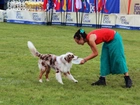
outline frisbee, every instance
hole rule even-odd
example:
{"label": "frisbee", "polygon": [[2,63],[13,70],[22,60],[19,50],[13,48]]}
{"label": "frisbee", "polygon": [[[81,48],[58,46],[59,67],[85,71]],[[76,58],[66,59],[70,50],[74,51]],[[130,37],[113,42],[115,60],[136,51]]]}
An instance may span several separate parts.
{"label": "frisbee", "polygon": [[84,58],[79,58],[77,59],[73,59],[72,62],[74,64],[80,64],[83,59]]}

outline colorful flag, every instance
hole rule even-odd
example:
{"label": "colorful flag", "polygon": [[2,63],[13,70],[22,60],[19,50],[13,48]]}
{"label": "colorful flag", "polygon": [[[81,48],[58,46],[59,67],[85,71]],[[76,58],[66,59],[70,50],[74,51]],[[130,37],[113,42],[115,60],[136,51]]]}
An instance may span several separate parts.
{"label": "colorful flag", "polygon": [[57,0],[53,0],[54,6],[54,8],[56,8],[56,4]]}
{"label": "colorful flag", "polygon": [[86,8],[86,1],[84,0],[82,0],[84,7],[85,10]]}
{"label": "colorful flag", "polygon": [[48,0],[47,6],[47,10],[53,9],[54,5],[54,4],[52,0]]}
{"label": "colorful flag", "polygon": [[72,6],[72,0],[68,0],[68,10],[71,10]]}
{"label": "colorful flag", "polygon": [[65,12],[67,8],[66,5],[66,0],[63,0],[63,9]]}
{"label": "colorful flag", "polygon": [[100,12],[103,8],[104,5],[103,0],[98,0],[98,12]]}
{"label": "colorful flag", "polygon": [[106,0],[104,0],[104,12],[108,13],[108,11],[106,7]]}
{"label": "colorful flag", "polygon": [[48,0],[44,0],[43,7],[44,10],[46,10],[47,6]]}
{"label": "colorful flag", "polygon": [[108,10],[106,8],[106,0],[98,0],[98,12],[102,11],[103,10],[105,11],[103,12],[108,12]]}
{"label": "colorful flag", "polygon": [[87,3],[90,4],[90,0],[87,0]]}
{"label": "colorful flag", "polygon": [[55,2],[56,5],[55,10],[60,10],[61,6],[61,1],[60,0],[56,0],[56,4]]}
{"label": "colorful flag", "polygon": [[76,9],[78,9],[78,10],[82,8],[82,4],[81,0],[76,0],[75,5],[76,5]]}

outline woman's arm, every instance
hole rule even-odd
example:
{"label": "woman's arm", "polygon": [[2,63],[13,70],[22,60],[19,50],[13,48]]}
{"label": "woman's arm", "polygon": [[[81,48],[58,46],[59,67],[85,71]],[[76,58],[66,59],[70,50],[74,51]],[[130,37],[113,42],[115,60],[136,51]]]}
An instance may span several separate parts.
{"label": "woman's arm", "polygon": [[96,39],[96,35],[94,34],[95,35],[90,35],[89,41],[87,42],[90,47],[92,51],[92,53],[86,57],[85,56],[84,60],[81,61],[81,64],[83,64],[87,61],[97,56],[98,54],[98,52],[95,41]]}

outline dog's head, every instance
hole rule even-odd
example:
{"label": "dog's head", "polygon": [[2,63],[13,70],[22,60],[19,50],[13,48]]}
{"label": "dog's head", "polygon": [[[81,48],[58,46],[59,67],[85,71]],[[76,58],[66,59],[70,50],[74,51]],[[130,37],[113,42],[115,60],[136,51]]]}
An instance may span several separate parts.
{"label": "dog's head", "polygon": [[77,59],[79,57],[77,56],[76,56],[72,53],[71,52],[67,52],[64,57],[65,61],[69,63],[74,59]]}

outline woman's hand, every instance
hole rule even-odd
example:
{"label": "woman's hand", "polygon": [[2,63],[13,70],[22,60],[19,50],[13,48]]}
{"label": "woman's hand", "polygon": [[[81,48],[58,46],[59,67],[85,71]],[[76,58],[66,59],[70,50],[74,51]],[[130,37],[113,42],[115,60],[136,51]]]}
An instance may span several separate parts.
{"label": "woman's hand", "polygon": [[86,61],[84,58],[80,63],[80,64],[84,64]]}

